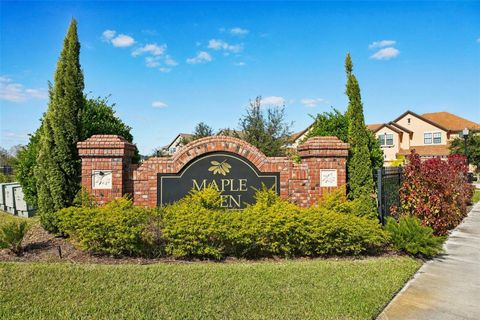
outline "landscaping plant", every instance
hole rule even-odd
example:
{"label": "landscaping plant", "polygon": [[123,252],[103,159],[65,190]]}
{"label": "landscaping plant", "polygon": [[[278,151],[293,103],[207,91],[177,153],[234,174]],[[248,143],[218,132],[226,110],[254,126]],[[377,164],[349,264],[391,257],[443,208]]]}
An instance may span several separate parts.
{"label": "landscaping plant", "polygon": [[150,209],[133,206],[131,200],[125,199],[115,200],[102,207],[84,208],[67,208],[56,212],[59,230],[73,239],[82,249],[96,253],[154,256],[164,255],[180,258],[223,259],[229,256],[252,258],[279,256],[284,257],[333,255],[356,255],[378,250],[387,244],[388,236],[376,219],[337,212],[327,207],[301,208],[279,197],[273,190],[264,189],[256,192],[256,203],[241,210],[227,210],[220,207],[221,201],[219,192],[213,188],[206,188],[199,191],[193,191],[184,199],[159,209]]}
{"label": "landscaping plant", "polygon": [[97,253],[116,255],[140,255],[149,250],[148,246],[148,242],[142,239],[142,235],[150,218],[155,216],[155,209],[150,209],[133,206],[132,200],[121,198],[112,201],[101,207],[69,207],[56,212],[55,217],[59,231],[71,237],[74,242],[78,244],[81,249]]}
{"label": "landscaping plant", "polygon": [[[321,136],[333,136],[337,137],[344,142],[348,142],[348,135],[349,119],[347,115],[347,112],[343,113],[334,108],[329,112],[318,113],[314,118],[314,122],[311,127],[306,133],[306,137],[299,143],[302,143],[312,137]],[[368,145],[372,167],[375,170],[383,166],[384,160],[384,156],[378,139],[372,131],[366,129],[368,137]]]}
{"label": "landscaping plant", "polygon": [[49,103],[47,111],[42,122],[42,132],[40,138],[37,159],[37,165],[34,171],[36,179],[38,194],[38,208],[42,225],[49,231],[55,231],[56,227],[52,221],[55,211],[72,205],[75,196],[80,188],[81,166],[76,144],[80,139],[80,119],[79,115],[84,107],[84,98],[83,94],[84,84],[84,79],[79,60],[80,50],[80,44],[78,40],[76,19],[72,19],[71,23],[64,41],[64,45],[58,61],[53,83],[49,89]]}
{"label": "landscaping plant", "polygon": [[392,244],[395,249],[411,255],[427,257],[428,258],[439,254],[442,250],[442,245],[445,239],[445,236],[434,236],[432,228],[423,226],[421,222],[418,218],[409,216],[400,217],[398,222],[393,218],[388,218],[384,229],[390,234]]}
{"label": "landscaping plant", "polygon": [[17,222],[13,221],[6,224],[0,226],[0,248],[6,248],[10,249],[13,253],[17,255],[22,255],[23,251],[22,241],[28,230],[28,225],[26,221]]}
{"label": "landscaping plant", "polygon": [[[94,134],[117,134],[132,142],[131,128],[123,123],[113,111],[114,104],[110,105],[107,98],[89,98],[83,94],[83,75],[80,64],[80,44],[78,39],[76,22],[73,18],[64,41],[64,45],[56,67],[54,84],[49,87],[49,104],[48,109],[41,121],[41,125],[30,137],[29,144],[18,151],[18,162],[15,166],[16,178],[22,186],[26,202],[38,208],[42,226],[48,231],[53,232],[57,231],[54,212],[62,208],[72,205],[80,187],[81,166],[76,143],[90,137]],[[139,158],[138,149],[131,161],[138,162]]]}
{"label": "landscaping plant", "polygon": [[348,200],[346,195],[345,186],[343,186],[331,191],[326,193],[321,197],[319,201],[318,206],[338,213],[351,214],[360,217],[367,217],[373,219],[378,219],[378,214],[375,208],[371,204],[371,200],[369,197],[363,196],[353,200]]}
{"label": "landscaping plant", "polygon": [[345,68],[347,76],[346,94],[349,100],[347,112],[348,124],[348,142],[350,147],[349,152],[349,157],[347,165],[349,196],[350,199],[362,198],[370,201],[372,209],[376,207],[376,203],[373,198],[374,190],[373,170],[370,149],[370,138],[371,134],[365,125],[360,89],[359,84],[353,72],[353,66],[350,54],[347,54],[345,62]]}
{"label": "landscaping plant", "polygon": [[400,192],[401,207],[398,214],[418,217],[422,222],[423,225],[431,227],[436,235],[445,235],[450,230],[457,226],[467,214],[467,206],[472,196],[473,188],[467,181],[467,168],[465,157],[460,155],[449,155],[447,162],[437,158],[429,159],[422,162],[419,155],[412,151],[404,171],[404,180]]}

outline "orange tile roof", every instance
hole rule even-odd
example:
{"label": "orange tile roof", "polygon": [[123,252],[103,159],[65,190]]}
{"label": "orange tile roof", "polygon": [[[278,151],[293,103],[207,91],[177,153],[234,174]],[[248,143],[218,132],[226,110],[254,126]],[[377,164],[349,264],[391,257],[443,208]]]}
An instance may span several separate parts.
{"label": "orange tile roof", "polygon": [[480,124],[471,121],[450,113],[448,112],[435,112],[431,113],[426,113],[421,116],[429,120],[442,126],[451,131],[460,131],[466,128],[477,130],[480,130]]}
{"label": "orange tile roof", "polygon": [[410,149],[400,149],[399,153],[397,154],[404,155],[409,155],[413,149],[421,156],[446,156],[450,154],[449,150],[448,145],[434,145],[430,146],[411,146]]}
{"label": "orange tile roof", "polygon": [[378,129],[384,125],[385,124],[368,124],[366,125],[368,129],[375,132]]}

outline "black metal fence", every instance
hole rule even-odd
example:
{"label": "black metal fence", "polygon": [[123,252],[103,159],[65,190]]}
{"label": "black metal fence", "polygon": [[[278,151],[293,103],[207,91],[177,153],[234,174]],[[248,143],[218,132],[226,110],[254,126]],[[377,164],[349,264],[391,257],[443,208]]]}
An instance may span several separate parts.
{"label": "black metal fence", "polygon": [[6,165],[4,166],[0,166],[0,173],[3,173],[5,175],[12,175],[13,173],[13,169],[10,165]]}
{"label": "black metal fence", "polygon": [[403,167],[382,167],[374,173],[376,183],[376,187],[378,206],[378,213],[380,221],[384,224],[386,219],[390,214],[392,205],[400,206],[400,190],[403,180]]}

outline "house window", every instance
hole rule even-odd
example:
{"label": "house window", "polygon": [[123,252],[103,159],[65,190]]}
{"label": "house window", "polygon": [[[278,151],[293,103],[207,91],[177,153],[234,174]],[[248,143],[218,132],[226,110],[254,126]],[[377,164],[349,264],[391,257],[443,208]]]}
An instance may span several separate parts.
{"label": "house window", "polygon": [[432,133],[424,133],[424,144],[432,144]]}
{"label": "house window", "polygon": [[411,124],[411,118],[407,118],[407,123],[410,124]]}
{"label": "house window", "polygon": [[386,134],[386,145],[391,146],[393,145],[393,134]]}
{"label": "house window", "polygon": [[171,146],[170,151],[172,154],[176,152],[176,147],[172,147]]}
{"label": "house window", "polygon": [[385,145],[385,136],[386,135],[382,134],[378,136],[379,142],[381,146]]}
{"label": "house window", "polygon": [[441,142],[441,134],[440,132],[437,132],[433,133],[433,143],[436,144],[440,144]]}
{"label": "house window", "polygon": [[393,134],[382,134],[378,136],[379,142],[381,146],[393,146]]}

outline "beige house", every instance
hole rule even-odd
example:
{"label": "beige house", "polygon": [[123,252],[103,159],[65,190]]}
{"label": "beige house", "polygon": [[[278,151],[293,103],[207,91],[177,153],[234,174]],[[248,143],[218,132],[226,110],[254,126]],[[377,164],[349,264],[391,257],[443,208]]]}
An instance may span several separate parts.
{"label": "beige house", "polygon": [[385,157],[385,165],[387,165],[402,155],[408,155],[413,148],[422,158],[441,157],[447,157],[449,153],[449,145],[450,141],[457,137],[461,131],[465,128],[475,131],[480,131],[480,124],[468,120],[447,112],[436,112],[419,115],[411,111],[407,111],[389,123],[367,125],[368,128],[373,131],[379,140]]}
{"label": "beige house", "polygon": [[192,134],[180,133],[175,137],[171,143],[163,147],[162,150],[163,154],[167,156],[171,156],[172,155],[181,149],[192,136]]}

